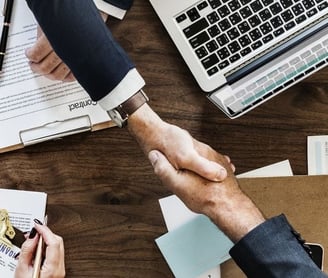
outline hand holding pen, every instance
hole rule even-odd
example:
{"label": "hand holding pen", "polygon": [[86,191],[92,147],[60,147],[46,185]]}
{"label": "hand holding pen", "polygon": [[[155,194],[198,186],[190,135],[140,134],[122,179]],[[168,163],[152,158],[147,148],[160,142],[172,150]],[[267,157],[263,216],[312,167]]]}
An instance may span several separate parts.
{"label": "hand holding pen", "polygon": [[4,18],[2,32],[0,42],[0,71],[2,70],[3,62],[6,51],[7,42],[9,33],[9,27],[10,25],[12,12],[13,8],[14,0],[5,0],[4,5],[3,14]]}
{"label": "hand holding pen", "polygon": [[36,256],[36,252],[40,237],[42,237],[44,244],[45,250],[44,254],[43,263],[41,266],[39,274],[39,278],[61,278],[65,277],[64,249],[63,239],[59,236],[53,233],[47,226],[40,224],[41,222],[35,219],[35,226],[30,233],[28,238],[22,245],[15,273],[15,278],[31,278],[34,272]]}

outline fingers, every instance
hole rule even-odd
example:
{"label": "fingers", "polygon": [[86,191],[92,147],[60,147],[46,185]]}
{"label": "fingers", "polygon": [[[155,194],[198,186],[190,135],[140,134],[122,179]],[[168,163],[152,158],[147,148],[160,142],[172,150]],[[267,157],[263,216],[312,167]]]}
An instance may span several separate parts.
{"label": "fingers", "polygon": [[29,60],[29,64],[32,71],[39,74],[44,75],[48,78],[52,80],[70,81],[74,81],[75,77],[67,66],[58,56],[54,51],[48,40],[42,31],[38,28],[38,38],[35,44],[30,48],[25,51],[26,56]]}
{"label": "fingers", "polygon": [[187,155],[187,156],[181,159],[180,168],[184,168],[190,170],[199,175],[209,180],[214,181],[220,181],[224,180],[227,176],[227,170],[220,164],[219,163],[205,157],[195,150],[190,150]]}
{"label": "fingers", "polygon": [[35,227],[40,235],[42,236],[46,245],[46,249],[45,260],[42,266],[41,273],[41,278],[54,277],[64,277],[65,275],[64,251],[64,246],[63,239],[59,236],[53,233],[48,227],[41,225],[36,224]]}
{"label": "fingers", "polygon": [[176,190],[176,184],[181,184],[178,180],[177,171],[162,153],[156,150],[151,150],[148,155],[148,158],[154,169],[155,174],[159,177],[162,182],[172,191],[175,192]]}
{"label": "fingers", "polygon": [[39,236],[33,236],[35,237],[31,239],[29,238],[22,244],[18,261],[15,273],[15,277],[26,277],[26,274],[32,266],[32,262],[34,258],[34,254],[37,246]]}

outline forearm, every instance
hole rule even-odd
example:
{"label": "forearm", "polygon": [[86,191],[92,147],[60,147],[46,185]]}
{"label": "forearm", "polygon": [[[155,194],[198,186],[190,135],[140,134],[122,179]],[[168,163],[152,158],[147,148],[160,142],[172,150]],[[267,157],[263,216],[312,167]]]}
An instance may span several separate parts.
{"label": "forearm", "polygon": [[255,228],[259,225],[263,223],[265,219],[263,215],[260,211],[250,199],[240,191],[237,190],[233,195],[227,195],[217,200],[217,201],[207,214],[216,225],[234,242],[238,241]]}

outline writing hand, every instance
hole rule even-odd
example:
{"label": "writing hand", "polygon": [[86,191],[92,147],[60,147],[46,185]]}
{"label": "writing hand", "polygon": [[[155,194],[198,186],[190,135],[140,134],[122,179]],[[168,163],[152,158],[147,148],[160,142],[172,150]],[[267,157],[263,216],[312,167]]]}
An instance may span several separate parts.
{"label": "writing hand", "polygon": [[40,274],[40,278],[61,278],[65,277],[64,249],[63,239],[59,236],[51,232],[49,228],[43,225],[35,224],[35,228],[39,235],[33,238],[29,238],[23,243],[15,273],[15,278],[31,278],[33,271],[33,261],[38,242],[39,236],[42,236],[44,240],[46,248],[45,253],[45,259],[41,268]]}

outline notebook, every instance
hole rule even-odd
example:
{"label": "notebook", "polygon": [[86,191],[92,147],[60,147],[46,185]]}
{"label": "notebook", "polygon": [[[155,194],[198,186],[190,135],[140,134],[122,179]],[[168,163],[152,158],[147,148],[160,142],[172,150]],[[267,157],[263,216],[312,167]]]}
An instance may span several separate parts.
{"label": "notebook", "polygon": [[210,100],[230,118],[239,117],[325,66],[328,62],[328,1],[324,0],[181,0],[149,0],[202,90]]}

